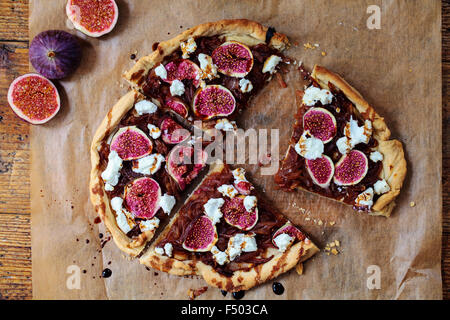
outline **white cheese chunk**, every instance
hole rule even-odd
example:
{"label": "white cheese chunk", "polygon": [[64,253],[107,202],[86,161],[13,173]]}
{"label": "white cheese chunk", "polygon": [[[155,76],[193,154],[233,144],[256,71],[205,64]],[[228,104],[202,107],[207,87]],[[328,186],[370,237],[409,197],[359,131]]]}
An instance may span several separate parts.
{"label": "white cheese chunk", "polygon": [[383,156],[380,152],[376,151],[372,152],[371,151],[370,158],[373,162],[383,161],[381,160],[383,160]]}
{"label": "white cheese chunk", "polygon": [[166,243],[164,246],[164,251],[167,256],[170,257],[172,256],[173,246],[171,243]]}
{"label": "white cheese chunk", "polygon": [[161,164],[165,161],[165,157],[158,153],[154,153],[156,154],[151,154],[136,161],[137,165],[137,167],[132,166],[132,171],[146,175],[150,175],[155,173],[161,168]]}
{"label": "white cheese chunk", "polygon": [[283,252],[293,243],[294,239],[295,238],[286,233],[282,233],[275,237],[274,242],[278,248],[279,251]]}
{"label": "white cheese chunk", "polygon": [[214,260],[220,265],[222,265],[228,262],[228,256],[226,252],[221,251],[215,246],[213,246],[211,250],[211,252],[213,255]]}
{"label": "white cheese chunk", "polygon": [[350,141],[346,136],[340,138],[336,141],[336,145],[338,149],[341,154],[347,154],[352,148]]}
{"label": "white cheese chunk", "polygon": [[111,199],[111,207],[116,213],[116,222],[118,226],[125,234],[129,232],[136,225],[132,218],[130,213],[123,209],[123,199],[119,197],[115,197]]}
{"label": "white cheese chunk", "polygon": [[179,80],[174,80],[171,85],[170,88],[170,92],[172,96],[179,96],[183,95],[185,91],[185,87],[183,83]]}
{"label": "white cheese chunk", "polygon": [[137,103],[136,103],[134,107],[138,115],[148,114],[152,114],[156,112],[158,108],[157,105],[150,101],[146,100],[142,100]]}
{"label": "white cheese chunk", "polygon": [[230,198],[234,198],[238,193],[238,192],[233,185],[229,185],[223,184],[225,185],[221,185],[217,190],[225,197],[226,196]]}
{"label": "white cheese chunk", "polygon": [[253,234],[249,235],[239,233],[229,239],[228,246],[226,251],[229,257],[230,261],[232,261],[243,252],[253,252],[257,250],[256,240]]}
{"label": "white cheese chunk", "polygon": [[278,64],[282,61],[281,57],[280,57],[276,55],[271,55],[269,58],[268,57],[264,63],[264,65],[262,71],[264,73],[268,72],[271,74],[272,74],[276,71],[275,69]]}
{"label": "white cheese chunk", "polygon": [[218,223],[223,215],[220,209],[224,203],[225,201],[224,199],[220,198],[210,198],[204,205],[204,209],[207,216],[210,217],[213,223],[214,224]]}
{"label": "white cheese chunk", "polygon": [[295,146],[295,151],[304,158],[309,160],[313,160],[322,157],[324,150],[324,145],[322,140],[316,138],[310,135],[309,131],[305,131],[302,135],[299,140]]}
{"label": "white cheese chunk", "polygon": [[386,181],[387,180],[383,179],[376,182],[373,187],[376,194],[383,194],[389,191],[390,191],[390,187]]}
{"label": "white cheese chunk", "polygon": [[244,206],[247,212],[252,212],[253,210],[257,205],[257,200],[256,196],[246,196],[244,199],[243,204],[244,202]]}
{"label": "white cheese chunk", "polygon": [[105,189],[108,191],[112,191],[114,186],[116,186],[119,180],[120,176],[120,172],[119,172],[122,167],[123,160],[121,159],[116,151],[112,150],[111,150],[108,156],[108,163],[106,169],[102,172],[101,176],[102,178],[105,182]]}
{"label": "white cheese chunk", "polygon": [[356,206],[361,207],[367,207],[370,209],[373,204],[373,200],[374,192],[372,188],[370,187],[363,192],[359,194],[355,200],[355,202]]}
{"label": "white cheese chunk", "polygon": [[302,100],[303,104],[308,105],[306,106],[311,106],[315,105],[319,100],[323,106],[331,103],[333,98],[333,96],[330,91],[326,89],[321,89],[313,86],[309,86],[305,91]]}
{"label": "white cheese chunk", "polygon": [[239,81],[240,91],[244,93],[250,92],[253,88],[253,86],[250,80],[243,78]]}
{"label": "white cheese chunk", "polygon": [[228,119],[222,118],[224,119],[218,119],[215,125],[215,129],[226,131],[232,131],[236,130],[236,125],[235,121],[231,121],[231,123]]}
{"label": "white cheese chunk", "polygon": [[175,205],[176,203],[176,199],[174,196],[166,194],[165,194],[160,197],[160,199],[159,204],[164,212],[169,215],[170,215],[171,211]]}
{"label": "white cheese chunk", "polygon": [[142,233],[143,232],[148,231],[152,231],[158,228],[159,226],[160,220],[156,217],[153,218],[149,220],[144,220],[139,222],[139,227]]}
{"label": "white cheese chunk", "polygon": [[160,255],[164,255],[165,252],[163,248],[157,247],[156,246],[155,251],[156,253]]}
{"label": "white cheese chunk", "polygon": [[164,66],[165,65],[161,64],[159,66],[154,69],[156,76],[157,76],[164,80],[167,79],[167,71]]}
{"label": "white cheese chunk", "polygon": [[232,173],[236,183],[236,181],[247,181],[247,179],[245,177],[245,169],[241,168],[238,168],[234,170],[233,169]]}
{"label": "white cheese chunk", "polygon": [[207,79],[211,80],[217,77],[217,67],[213,62],[212,58],[208,55],[201,53],[198,55],[198,59],[200,63],[200,67],[202,71],[202,74],[201,78],[203,79]]}
{"label": "white cheese chunk", "polygon": [[150,136],[154,139],[158,139],[161,135],[161,129],[156,126],[152,124],[148,124],[147,126],[149,130]]}
{"label": "white cheese chunk", "polygon": [[180,47],[182,52],[182,57],[183,59],[187,59],[189,58],[189,54],[195,52],[196,48],[197,50],[197,45],[195,41],[191,36],[187,41],[183,42],[180,43]]}

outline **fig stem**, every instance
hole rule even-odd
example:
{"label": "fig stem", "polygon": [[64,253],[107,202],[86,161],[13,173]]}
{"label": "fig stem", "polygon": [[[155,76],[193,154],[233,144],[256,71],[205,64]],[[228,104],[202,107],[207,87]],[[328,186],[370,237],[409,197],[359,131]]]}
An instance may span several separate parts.
{"label": "fig stem", "polygon": [[53,51],[49,51],[47,55],[49,58],[54,58],[56,55],[57,54]]}

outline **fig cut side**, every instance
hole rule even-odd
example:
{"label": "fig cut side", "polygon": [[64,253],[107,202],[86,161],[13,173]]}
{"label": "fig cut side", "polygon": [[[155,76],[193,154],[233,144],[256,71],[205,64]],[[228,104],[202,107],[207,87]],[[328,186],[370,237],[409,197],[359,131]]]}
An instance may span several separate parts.
{"label": "fig cut side", "polygon": [[311,108],[303,115],[303,126],[305,131],[308,130],[313,137],[320,139],[324,143],[328,143],[336,136],[337,130],[336,120],[332,113],[327,110],[323,108]]}
{"label": "fig cut side", "polygon": [[154,179],[147,177],[143,177],[135,180],[126,186],[125,191],[125,199],[126,205],[129,211],[135,216],[140,218],[149,219],[153,218],[156,214],[160,207],[161,189],[158,183]]}
{"label": "fig cut side", "polygon": [[199,174],[204,167],[206,163],[207,158],[207,154],[202,150],[194,150],[194,148],[190,146],[176,145],[170,152],[167,157],[166,163],[167,163],[166,169],[169,174],[177,183],[180,189],[180,190],[184,190],[189,183]]}
{"label": "fig cut side", "polygon": [[170,144],[177,144],[184,141],[190,137],[190,132],[179,124],[176,121],[169,117],[168,117],[161,121],[160,127],[162,134],[162,138],[165,143]]}
{"label": "fig cut side", "polygon": [[44,77],[37,74],[26,74],[19,77],[12,82],[8,91],[8,101],[12,109],[19,117],[32,124],[42,124],[47,122],[57,114],[60,108],[60,96],[54,84]]}
{"label": "fig cut side", "polygon": [[302,241],[306,238],[304,234],[290,222],[288,221],[287,223],[280,228],[273,234],[272,241],[272,242],[276,248],[277,247],[274,241],[275,238],[281,234],[287,234],[292,237],[300,241]]}
{"label": "fig cut side", "polygon": [[184,118],[187,118],[188,114],[188,108],[186,104],[182,101],[180,99],[171,97],[166,100],[165,105],[169,110],[174,112]]}
{"label": "fig cut side", "polygon": [[76,29],[91,37],[99,37],[112,31],[117,22],[119,13],[117,5],[114,0],[68,0],[66,7],[66,13],[69,19],[73,24]]}
{"label": "fig cut side", "polygon": [[194,221],[193,221],[189,227],[184,241],[183,242],[183,248],[189,251],[194,252],[206,252],[211,250],[218,240],[217,230],[215,226],[210,218],[206,216],[201,216]]}
{"label": "fig cut side", "polygon": [[241,43],[234,41],[229,41],[224,43],[213,51],[212,58],[214,63],[217,67],[218,71],[222,73],[229,76],[242,78],[246,76],[251,70],[253,66],[253,56],[251,50],[245,45]]}
{"label": "fig cut side", "polygon": [[172,61],[165,65],[165,68],[167,72],[167,77],[164,81],[170,84],[175,80],[192,80],[194,85],[197,87],[200,85],[201,74],[202,72],[198,65],[191,61],[186,59],[177,59],[179,60]]}
{"label": "fig cut side", "polygon": [[110,149],[116,151],[122,160],[135,160],[143,157],[148,155],[152,152],[153,146],[151,141],[146,134],[135,126],[127,126],[119,129],[112,139]]}
{"label": "fig cut side", "polygon": [[327,188],[329,185],[334,174],[334,165],[331,159],[328,156],[324,155],[322,157],[312,160],[305,160],[306,162],[307,171],[315,184],[323,188]]}
{"label": "fig cut side", "polygon": [[356,150],[352,150],[351,152],[344,156],[337,162],[335,167],[334,182],[338,185],[349,186],[358,184],[366,175],[368,171],[368,160],[365,154],[360,151]]}
{"label": "fig cut side", "polygon": [[251,212],[247,211],[244,205],[244,196],[238,196],[231,199],[226,199],[224,204],[221,209],[224,218],[226,222],[230,225],[242,230],[247,231],[252,229],[256,224],[258,220],[258,211],[257,207],[253,208]]}
{"label": "fig cut side", "polygon": [[233,113],[236,106],[236,102],[234,97],[232,93],[226,88],[220,85],[209,85],[204,88],[197,90],[193,100],[193,105],[194,113],[199,117],[205,120],[221,116],[225,117]]}
{"label": "fig cut side", "polygon": [[250,195],[252,189],[253,191],[254,187],[253,186],[250,182],[243,180],[239,181],[235,181],[234,185],[240,194],[245,195]]}

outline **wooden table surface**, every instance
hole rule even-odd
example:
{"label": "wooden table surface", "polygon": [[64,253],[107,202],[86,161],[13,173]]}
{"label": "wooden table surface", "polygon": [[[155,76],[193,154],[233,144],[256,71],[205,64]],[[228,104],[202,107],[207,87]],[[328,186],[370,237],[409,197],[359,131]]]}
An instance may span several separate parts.
{"label": "wooden table surface", "polygon": [[[28,0],[0,0],[0,299],[32,299],[31,271],[30,196],[30,158],[29,125],[14,115],[7,102],[7,93],[10,83],[18,76],[28,72],[28,49],[29,45],[28,28]],[[443,295],[444,299],[450,299],[450,157],[450,139],[443,139],[443,246],[442,255]],[[442,32],[443,110],[443,137],[447,136],[450,123],[450,0],[444,0],[442,8]]]}

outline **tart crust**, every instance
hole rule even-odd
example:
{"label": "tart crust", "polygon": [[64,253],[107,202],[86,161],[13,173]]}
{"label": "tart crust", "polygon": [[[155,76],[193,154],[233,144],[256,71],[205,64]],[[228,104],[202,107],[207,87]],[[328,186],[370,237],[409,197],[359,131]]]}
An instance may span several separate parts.
{"label": "tart crust", "polygon": [[[389,140],[391,133],[386,124],[383,117],[379,116],[375,111],[356,89],[349,84],[339,75],[330,71],[324,67],[315,65],[311,75],[318,83],[322,89],[329,89],[328,83],[332,83],[336,87],[341,90],[346,97],[354,104],[357,112],[362,119],[371,121],[373,129],[373,137],[377,140],[378,144],[376,150],[383,154],[382,167],[379,177],[386,180],[390,187],[390,191],[380,196],[373,205],[370,215],[380,215],[389,217],[395,206],[395,200],[399,193],[406,175],[407,169],[402,143],[397,140]],[[306,191],[310,191],[300,187],[296,188]],[[296,101],[300,105],[302,101]]]}
{"label": "tart crust", "polygon": [[[149,70],[156,66],[167,56],[180,49],[180,43],[185,41],[192,37],[209,36],[219,36],[224,37],[227,41],[232,40],[241,42],[249,46],[253,46],[261,43],[265,43],[266,35],[268,28],[263,26],[259,23],[254,21],[243,19],[236,19],[232,20],[223,20],[201,24],[187,30],[172,39],[159,43],[155,51],[149,55],[139,59],[133,67],[122,76],[133,86],[140,88]],[[282,51],[289,46],[289,41],[286,35],[275,32],[268,45],[273,48]]]}
{"label": "tart crust", "polygon": [[[231,277],[227,277],[221,274],[205,263],[188,259],[184,260],[165,256],[158,254],[155,250],[157,243],[164,239],[179,216],[179,211],[172,219],[169,224],[140,259],[140,263],[158,270],[179,276],[190,275],[201,275],[209,285],[231,292],[246,290],[272,279],[296,266],[299,263],[309,258],[320,250],[308,239],[307,239],[292,246],[283,253],[275,249],[267,253],[274,256],[270,261],[253,267],[241,270],[235,271]],[[210,170],[203,180],[197,188],[201,186],[203,181],[208,178],[211,174],[222,172],[225,168],[222,162],[218,161],[211,166]],[[195,199],[195,189],[186,202]]]}

